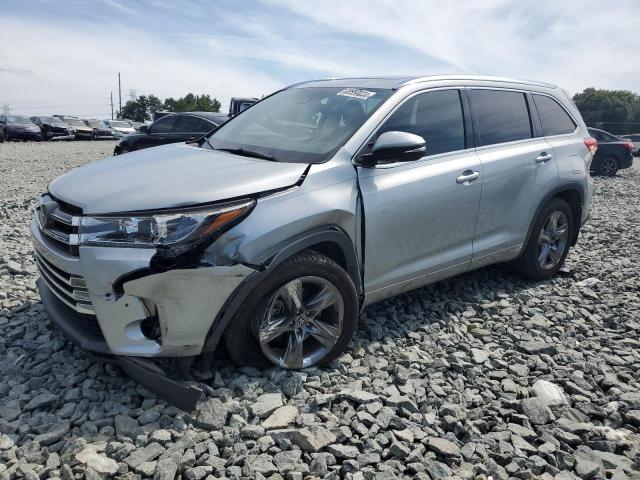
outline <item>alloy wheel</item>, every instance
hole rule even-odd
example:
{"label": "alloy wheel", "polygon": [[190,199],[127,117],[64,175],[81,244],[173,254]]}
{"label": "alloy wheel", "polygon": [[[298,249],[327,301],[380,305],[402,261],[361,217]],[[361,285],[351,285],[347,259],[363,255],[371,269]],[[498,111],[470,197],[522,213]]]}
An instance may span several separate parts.
{"label": "alloy wheel", "polygon": [[266,310],[257,330],[257,338],[262,352],[271,362],[284,368],[299,369],[318,364],[331,351],[338,341],[342,333],[344,314],[344,301],[337,287],[329,281],[321,277],[313,276],[307,276],[294,279],[281,286],[270,298]]}
{"label": "alloy wheel", "polygon": [[550,270],[556,267],[562,259],[568,244],[569,232],[569,225],[567,217],[563,211],[555,211],[550,214],[541,231],[539,236],[538,247],[538,264],[544,270]]}
{"label": "alloy wheel", "polygon": [[600,170],[603,175],[608,176],[612,176],[616,173],[617,169],[617,164],[616,160],[612,157],[608,157],[603,159],[601,163]]}

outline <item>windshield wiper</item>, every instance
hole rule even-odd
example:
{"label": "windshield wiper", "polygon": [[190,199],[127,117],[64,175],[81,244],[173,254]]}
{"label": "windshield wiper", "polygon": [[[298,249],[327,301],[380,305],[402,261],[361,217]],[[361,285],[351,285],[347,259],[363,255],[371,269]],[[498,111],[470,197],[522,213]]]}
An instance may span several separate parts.
{"label": "windshield wiper", "polygon": [[275,157],[262,153],[244,149],[245,148],[215,148],[214,150],[226,152],[242,156],[257,158],[272,161],[279,161]]}

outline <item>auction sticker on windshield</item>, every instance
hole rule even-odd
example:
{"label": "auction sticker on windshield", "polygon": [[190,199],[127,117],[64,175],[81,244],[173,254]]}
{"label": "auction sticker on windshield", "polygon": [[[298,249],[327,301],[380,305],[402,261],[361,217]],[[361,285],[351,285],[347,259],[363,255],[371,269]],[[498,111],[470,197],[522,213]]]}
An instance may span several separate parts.
{"label": "auction sticker on windshield", "polygon": [[347,88],[337,93],[337,95],[351,97],[365,100],[375,95],[375,92],[371,92],[363,89]]}

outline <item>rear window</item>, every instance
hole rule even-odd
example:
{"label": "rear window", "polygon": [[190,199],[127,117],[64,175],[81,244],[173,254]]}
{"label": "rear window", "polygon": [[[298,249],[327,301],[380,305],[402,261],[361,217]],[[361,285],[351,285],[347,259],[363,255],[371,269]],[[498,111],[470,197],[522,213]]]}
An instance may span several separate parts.
{"label": "rear window", "polygon": [[550,97],[543,95],[533,94],[534,99],[542,125],[543,135],[549,136],[573,133],[575,131],[576,125],[569,115],[557,101]]}
{"label": "rear window", "polygon": [[474,89],[469,91],[471,99],[473,111],[477,122],[480,145],[482,146],[502,143],[532,138],[532,130],[528,107],[524,93],[511,91]]}

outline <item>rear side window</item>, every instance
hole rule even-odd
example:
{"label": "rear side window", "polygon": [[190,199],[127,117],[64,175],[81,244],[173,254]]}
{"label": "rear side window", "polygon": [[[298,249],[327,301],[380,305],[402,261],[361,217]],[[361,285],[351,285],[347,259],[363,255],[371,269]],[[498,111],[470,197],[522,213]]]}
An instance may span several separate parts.
{"label": "rear side window", "polygon": [[556,100],[544,95],[533,94],[534,99],[541,122],[544,136],[549,136],[573,133],[575,131],[576,125],[566,111],[560,106]]}
{"label": "rear side window", "polygon": [[386,122],[378,133],[380,134],[389,131],[401,131],[415,134],[424,138],[426,142],[427,155],[432,155],[465,149],[465,138],[464,123],[460,97],[458,90],[439,90],[416,95],[408,100],[397,109]]}
{"label": "rear side window", "polygon": [[177,115],[170,115],[161,118],[152,124],[150,128],[150,133],[155,134],[160,134],[167,133],[171,132],[176,122]]}
{"label": "rear side window", "polygon": [[474,114],[477,122],[480,145],[483,146],[532,138],[532,130],[528,107],[524,93],[510,91],[473,89],[469,91]]}
{"label": "rear side window", "polygon": [[216,127],[204,119],[195,116],[189,115],[181,115],[178,119],[174,128],[173,133],[199,133],[203,134],[212,130]]}

